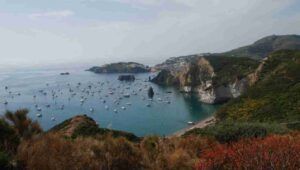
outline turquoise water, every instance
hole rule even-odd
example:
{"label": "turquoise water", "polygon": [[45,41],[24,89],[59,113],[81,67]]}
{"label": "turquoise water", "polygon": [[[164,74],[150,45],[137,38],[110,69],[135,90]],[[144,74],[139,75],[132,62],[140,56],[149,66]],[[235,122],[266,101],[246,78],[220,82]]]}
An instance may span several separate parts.
{"label": "turquoise water", "polygon": [[[168,135],[188,126],[187,121],[198,121],[206,118],[213,114],[218,106],[204,104],[200,102],[194,97],[180,93],[175,89],[170,87],[161,87],[146,81],[151,74],[135,74],[137,81],[131,82],[121,82],[117,80],[119,74],[96,74],[85,71],[81,71],[67,70],[72,74],[64,76],[58,74],[62,71],[42,71],[37,70],[33,71],[24,71],[4,72],[0,73],[0,114],[2,114],[7,110],[15,110],[21,108],[28,108],[30,111],[29,115],[33,120],[38,120],[44,129],[46,130],[70,117],[80,114],[85,114],[93,118],[102,127],[126,131],[131,132],[139,136],[150,135],[154,134],[159,135]],[[153,87],[155,94],[152,101],[147,97],[147,91],[150,86]],[[124,97],[124,94],[129,94],[131,97]],[[37,117],[39,113],[42,117]],[[7,104],[3,103],[7,100]],[[5,86],[9,87],[6,90]]]}

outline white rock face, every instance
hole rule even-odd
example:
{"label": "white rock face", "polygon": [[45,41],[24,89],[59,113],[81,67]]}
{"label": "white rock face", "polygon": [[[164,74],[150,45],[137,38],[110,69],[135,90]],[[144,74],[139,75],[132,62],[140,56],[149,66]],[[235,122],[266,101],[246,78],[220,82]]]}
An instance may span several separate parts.
{"label": "white rock face", "polygon": [[248,85],[248,82],[246,78],[243,78],[245,79],[235,81],[234,83],[230,84],[227,86],[220,86],[216,88],[212,86],[211,82],[207,81],[200,86],[199,86],[194,90],[197,92],[200,101],[205,103],[212,104],[217,103],[224,102],[230,99],[238,97],[245,91]]}
{"label": "white rock face", "polygon": [[[206,103],[213,104],[218,103],[222,103],[234,98],[238,97],[245,92],[245,91],[251,83],[251,79],[255,79],[255,76],[246,76],[246,78],[240,79],[237,78],[231,82],[228,80],[225,85],[217,85],[213,82],[215,77],[217,76],[213,66],[207,58],[198,56],[192,59],[180,58],[169,60],[159,67],[164,67],[168,68],[175,79],[177,79],[180,88],[182,92],[189,93],[194,93],[198,95],[200,101]],[[193,60],[193,62],[190,61]]]}
{"label": "white rock face", "polygon": [[190,86],[185,86],[182,88],[185,93],[189,93],[192,92],[192,87]]}
{"label": "white rock face", "polygon": [[237,81],[232,84],[229,85],[230,91],[233,97],[234,98],[239,97],[244,91],[245,93],[245,91],[248,86],[248,81],[245,77],[244,79]]}
{"label": "white rock face", "polygon": [[206,90],[202,88],[197,88],[197,93],[200,101],[206,103],[213,104],[215,102],[216,98],[216,96],[214,90]]}

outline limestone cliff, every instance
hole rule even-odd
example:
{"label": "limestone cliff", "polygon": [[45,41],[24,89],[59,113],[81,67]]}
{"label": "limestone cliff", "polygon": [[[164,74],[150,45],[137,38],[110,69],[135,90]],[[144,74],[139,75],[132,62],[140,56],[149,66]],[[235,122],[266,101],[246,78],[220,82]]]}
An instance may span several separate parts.
{"label": "limestone cliff", "polygon": [[[250,81],[252,81],[248,75],[254,71],[258,64],[258,62],[254,60],[247,58],[236,58],[217,56],[195,56],[187,60],[182,59],[176,61],[176,57],[173,62],[167,61],[173,64],[161,64],[157,69],[161,66],[164,70],[159,73],[152,81],[153,82],[162,85],[175,85],[180,88],[181,91],[188,93],[194,93],[198,95],[200,101],[212,104],[225,102],[230,99],[235,98],[241,95],[247,88],[250,84]],[[175,64],[178,67],[174,67]]]}

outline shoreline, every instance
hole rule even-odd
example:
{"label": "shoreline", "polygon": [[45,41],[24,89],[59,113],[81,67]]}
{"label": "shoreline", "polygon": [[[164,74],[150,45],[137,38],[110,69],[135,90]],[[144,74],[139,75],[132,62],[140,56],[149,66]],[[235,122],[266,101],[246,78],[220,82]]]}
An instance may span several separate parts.
{"label": "shoreline", "polygon": [[196,128],[203,128],[214,123],[215,123],[215,116],[211,116],[203,120],[201,120],[197,122],[194,123],[196,124],[187,127],[178,131],[175,132],[167,136],[168,138],[173,137],[179,137],[181,136],[188,131],[192,130]]}

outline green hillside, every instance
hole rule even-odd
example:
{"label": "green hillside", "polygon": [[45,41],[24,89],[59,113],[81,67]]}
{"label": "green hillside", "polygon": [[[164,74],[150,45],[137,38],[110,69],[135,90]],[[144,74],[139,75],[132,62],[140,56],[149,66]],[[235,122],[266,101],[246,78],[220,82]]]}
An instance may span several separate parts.
{"label": "green hillside", "polygon": [[229,56],[238,57],[248,57],[256,59],[261,59],[269,55],[270,53],[281,50],[300,50],[300,36],[298,35],[284,35],[280,36],[276,35],[272,35],[261,39],[257,41],[251,45],[235,49],[225,53],[224,54]]}
{"label": "green hillside", "polygon": [[231,101],[219,110],[216,115],[219,120],[249,121],[270,122],[290,123],[300,121],[300,51],[290,51],[287,50],[283,51],[279,51],[272,54],[267,59],[258,76],[259,78],[255,85],[251,87],[245,94],[238,98]]}

